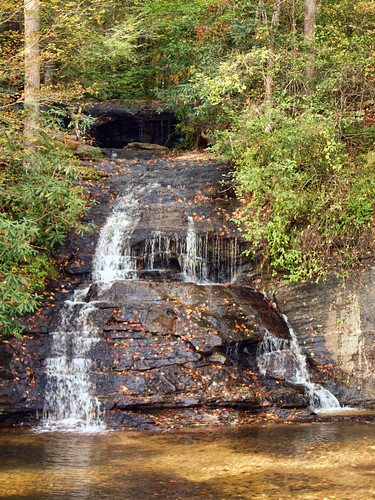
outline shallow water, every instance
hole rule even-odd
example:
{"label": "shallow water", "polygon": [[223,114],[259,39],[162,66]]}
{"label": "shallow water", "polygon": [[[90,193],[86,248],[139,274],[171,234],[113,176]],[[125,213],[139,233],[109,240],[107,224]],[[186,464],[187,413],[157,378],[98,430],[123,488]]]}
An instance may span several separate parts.
{"label": "shallow water", "polygon": [[47,433],[38,434],[21,430],[0,430],[0,498],[15,499],[140,499],[288,499],[364,499],[375,498],[375,425],[355,423],[327,423],[325,424],[261,425],[238,429],[204,429],[163,433],[149,432],[109,432],[101,434]]}

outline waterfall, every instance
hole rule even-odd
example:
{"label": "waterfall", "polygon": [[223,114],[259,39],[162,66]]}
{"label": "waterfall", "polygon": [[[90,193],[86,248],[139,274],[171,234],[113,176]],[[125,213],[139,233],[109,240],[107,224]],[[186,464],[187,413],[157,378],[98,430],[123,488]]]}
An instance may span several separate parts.
{"label": "waterfall", "polygon": [[131,240],[133,229],[137,221],[137,211],[138,203],[131,190],[130,193],[119,198],[115,204],[112,213],[106,222],[100,233],[94,260],[92,277],[94,281],[109,282],[118,279],[123,279],[134,278],[136,275],[136,261],[132,255]]}
{"label": "waterfall", "polygon": [[190,215],[188,218],[188,226],[186,240],[185,251],[182,256],[182,268],[185,281],[198,282],[203,283],[207,282],[207,255],[208,237],[198,237],[194,227],[194,220]]}
{"label": "waterfall", "polygon": [[[51,356],[46,360],[46,373],[47,379],[42,430],[69,430],[92,431],[104,429],[104,425],[100,419],[100,402],[91,394],[92,386],[90,374],[93,362],[90,356],[91,347],[100,340],[98,331],[91,319],[97,310],[94,302],[85,303],[86,290],[77,290],[72,301],[65,301],[59,319],[59,327],[53,335]],[[137,211],[138,201],[130,191],[118,199],[113,208],[112,212],[100,233],[93,264],[93,280],[107,283],[115,279],[126,279],[136,276],[135,260],[132,258],[130,242],[133,228],[137,220]]]}
{"label": "waterfall", "polygon": [[[90,355],[91,347],[100,340],[98,331],[91,320],[97,310],[94,302],[85,303],[86,290],[77,290],[72,301],[68,300],[64,304],[60,313],[58,330],[52,334],[51,356],[46,360],[46,374],[47,378],[42,430],[71,430],[90,431],[103,429],[104,425],[100,419],[100,402],[91,395],[92,387],[90,373],[92,366]],[[136,276],[135,262],[131,254],[130,237],[137,218],[137,199],[133,197],[131,191],[119,198],[100,233],[93,265],[93,280],[107,283],[115,279],[124,279]]]}
{"label": "waterfall", "polygon": [[186,233],[186,237],[178,234],[167,235],[158,230],[153,232],[151,236],[144,239],[136,245],[133,238],[134,228],[139,221],[137,215],[138,202],[131,193],[117,200],[110,216],[101,231],[95,255],[93,278],[96,282],[110,282],[116,279],[139,279],[141,271],[163,271],[174,268],[177,262],[183,281],[201,284],[229,283],[235,280],[241,266],[241,250],[237,237],[224,239],[218,235],[195,231],[193,218],[189,215]]}
{"label": "waterfall", "polygon": [[104,428],[104,424],[100,420],[100,402],[90,394],[91,388],[90,371],[93,364],[89,354],[93,344],[99,341],[98,331],[92,320],[97,310],[94,303],[81,302],[82,290],[76,294],[75,300],[65,302],[60,313],[60,319],[59,326],[56,332],[52,334],[53,339],[51,356],[46,360],[46,371],[47,379],[43,420],[42,426],[43,430],[69,430],[96,431]]}
{"label": "waterfall", "polygon": [[268,376],[272,376],[286,380],[294,384],[300,384],[304,386],[310,402],[311,409],[315,411],[325,411],[340,408],[340,404],[336,397],[329,391],[318,384],[312,382],[309,375],[306,362],[306,358],[302,353],[300,348],[294,331],[290,326],[286,316],[282,316],[288,326],[290,334],[290,340],[281,339],[273,336],[268,332],[265,333],[262,342],[259,344],[257,354],[257,363],[261,374]]}
{"label": "waterfall", "polygon": [[[235,279],[241,262],[239,245],[236,238],[224,240],[217,235],[210,235],[206,232],[200,233],[195,230],[193,217],[188,217],[186,236],[176,235],[163,235],[160,231],[156,231],[149,237],[140,242],[134,242],[133,233],[139,222],[139,209],[144,191],[156,190],[161,187],[157,182],[136,189],[129,183],[126,193],[117,199],[110,215],[100,232],[93,263],[92,278],[94,282],[108,283],[117,279],[139,279],[139,270],[159,271],[177,265],[184,281],[200,283],[229,282]],[[46,360],[46,391],[42,430],[78,430],[82,431],[101,430],[104,426],[100,419],[100,403],[92,394],[91,374],[93,369],[92,348],[101,339],[94,320],[98,310],[93,302],[86,303],[86,289],[76,291],[73,299],[65,302],[60,313],[58,330],[52,334],[51,356]]]}
{"label": "waterfall", "polygon": [[[140,279],[152,271],[156,277],[163,276],[162,271],[174,272],[176,280],[205,284],[221,284],[234,282],[241,268],[242,241],[227,234],[224,230],[212,230],[211,222],[203,222],[186,203],[179,216],[178,229],[165,217],[147,219],[155,200],[159,201],[155,206],[162,212],[164,208],[163,201],[156,196],[162,187],[159,183],[148,183],[148,166],[139,177],[136,183],[126,182],[126,192],[115,200],[110,214],[100,232],[93,261],[92,280],[104,287],[113,280]],[[97,318],[101,311],[95,301],[87,303],[86,290],[75,291],[73,299],[65,301],[61,309],[58,328],[51,335],[52,343],[50,356],[46,361],[46,387],[45,404],[42,428],[49,430],[103,430],[100,403],[96,397],[94,384],[96,363],[94,357],[97,343],[102,341],[103,331],[97,325]],[[304,385],[309,396],[311,407],[317,409],[340,406],[335,397],[324,388],[310,381],[305,359],[300,352],[293,330],[290,328],[291,340],[276,339],[267,333],[259,347],[257,357],[260,372],[287,379],[294,383]],[[166,227],[153,227],[152,220],[160,220]],[[151,178],[158,178],[158,172],[153,172]]]}

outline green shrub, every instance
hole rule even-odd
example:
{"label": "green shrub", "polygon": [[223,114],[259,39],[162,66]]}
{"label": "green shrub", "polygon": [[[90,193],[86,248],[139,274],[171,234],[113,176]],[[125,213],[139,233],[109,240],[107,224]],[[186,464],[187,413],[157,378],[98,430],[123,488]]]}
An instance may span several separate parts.
{"label": "green shrub", "polygon": [[80,215],[85,211],[86,203],[82,190],[76,183],[76,179],[79,174],[77,167],[77,161],[72,154],[54,146],[48,139],[41,140],[39,150],[35,152],[22,149],[22,139],[14,129],[12,137],[2,141],[0,145],[6,159],[6,167],[0,170],[0,198],[1,202],[0,223],[0,331],[2,336],[19,335],[22,329],[16,319],[20,316],[35,311],[38,306],[41,292],[44,288],[46,280],[54,275],[55,271],[51,256],[51,252],[56,245],[62,243],[68,230],[74,228],[79,231],[84,229],[80,222]]}
{"label": "green shrub", "polygon": [[[242,229],[245,237],[253,243],[253,253],[260,255],[262,260],[269,263],[274,272],[282,271],[286,280],[295,281],[313,277],[317,279],[325,275],[333,261],[343,267],[358,261],[373,236],[373,206],[375,191],[375,174],[369,158],[352,160],[345,151],[345,145],[338,139],[334,120],[308,111],[296,117],[291,117],[280,109],[265,113],[249,109],[242,116],[234,130],[220,134],[216,150],[220,147],[236,158],[236,168],[234,178],[242,204],[234,218]],[[266,131],[271,119],[272,131]]]}

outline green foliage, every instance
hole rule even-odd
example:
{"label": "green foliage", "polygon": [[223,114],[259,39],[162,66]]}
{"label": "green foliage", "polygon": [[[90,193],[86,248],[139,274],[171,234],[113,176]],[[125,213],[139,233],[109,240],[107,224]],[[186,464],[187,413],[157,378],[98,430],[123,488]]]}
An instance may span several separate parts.
{"label": "green foliage", "polygon": [[51,258],[51,256],[46,253],[39,253],[32,258],[30,263],[25,264],[23,267],[26,275],[30,277],[30,292],[41,292],[45,289],[46,280],[54,278],[58,275],[57,274],[55,266],[55,262]]}
{"label": "green foliage", "polygon": [[263,65],[267,52],[260,48],[254,48],[248,52],[233,54],[222,62],[211,61],[211,64],[200,71],[196,71],[187,82],[175,86],[163,92],[159,92],[160,96],[165,97],[177,109],[181,124],[180,128],[188,143],[193,144],[202,131],[213,139],[213,132],[227,129],[237,118],[248,101],[251,93],[255,93],[257,88],[262,84],[262,77]]}
{"label": "green foliage", "polygon": [[236,127],[230,132],[221,133],[220,144],[230,156],[235,154],[237,168],[233,176],[243,203],[234,218],[241,226],[245,236],[253,243],[253,253],[261,253],[263,260],[268,262],[275,271],[285,271],[284,279],[294,281],[324,276],[331,264],[330,257],[336,257],[335,262],[344,267],[355,263],[373,237],[373,228],[375,185],[375,172],[369,158],[351,159],[345,151],[345,145],[337,139],[336,122],[331,118],[308,111],[295,117],[291,117],[281,109],[272,111],[272,131],[267,131],[269,114],[251,108],[244,111]]}
{"label": "green foliage", "polygon": [[[343,267],[354,264],[368,252],[373,236],[374,175],[371,166],[374,130],[371,112],[375,95],[375,61],[374,57],[375,11],[371,1],[347,0],[323,0],[318,11],[316,34],[313,47],[306,43],[303,36],[303,3],[286,0],[282,5],[280,23],[271,30],[273,1],[208,2],[195,13],[195,31],[188,33],[195,58],[184,79],[162,90],[159,94],[177,107],[186,144],[198,145],[200,136],[208,138],[214,151],[223,154],[235,163],[234,182],[242,199],[242,207],[235,217],[264,263],[283,273],[286,280],[301,280],[322,277],[334,262]],[[272,80],[272,98],[265,104],[266,77]],[[306,67],[313,62],[314,70],[313,80],[306,81]],[[219,38],[212,35],[219,21],[226,27]]]}
{"label": "green foliage", "polygon": [[41,139],[39,151],[22,150],[22,139],[16,127],[1,138],[0,145],[5,161],[0,169],[0,198],[1,202],[0,223],[0,331],[3,336],[20,334],[21,328],[17,322],[18,317],[35,310],[47,279],[52,277],[55,272],[51,257],[51,252],[55,245],[63,242],[66,232],[73,227],[82,232],[83,228],[78,217],[84,212],[86,203],[81,190],[76,184],[75,180],[78,175],[76,160],[68,153],[54,144],[47,138]]}
{"label": "green foliage", "polygon": [[48,102],[48,106],[45,102],[44,108],[41,114],[42,124],[45,132],[44,133],[48,135],[48,129],[50,132],[50,136],[53,138],[63,131],[70,134],[75,134],[78,129],[80,133],[86,133],[94,124],[96,120],[95,118],[82,112],[82,107],[76,104],[53,102]]}

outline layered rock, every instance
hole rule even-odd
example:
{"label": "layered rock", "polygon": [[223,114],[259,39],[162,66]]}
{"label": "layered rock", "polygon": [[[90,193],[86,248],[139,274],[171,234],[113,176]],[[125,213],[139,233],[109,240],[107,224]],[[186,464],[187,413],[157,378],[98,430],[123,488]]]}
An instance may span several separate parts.
{"label": "layered rock", "polygon": [[333,273],[324,281],[319,283],[285,284],[274,281],[268,285],[274,295],[279,307],[287,316],[309,361],[309,365],[316,380],[322,381],[335,392],[343,405],[358,405],[373,406],[375,402],[375,346],[374,342],[375,328],[374,290],[375,276],[375,266],[370,262],[355,270],[350,271],[348,277],[344,280],[339,278]]}
{"label": "layered rock", "polygon": [[[230,407],[260,411],[263,407],[286,408],[305,408],[308,403],[302,387],[294,387],[281,381],[267,380],[259,374],[256,359],[257,347],[266,331],[282,338],[288,338],[289,332],[281,317],[269,304],[263,295],[245,287],[233,286],[206,286],[184,283],[164,283],[127,280],[114,282],[108,285],[94,283],[89,289],[86,300],[93,304],[88,320],[99,334],[100,340],[92,345],[90,356],[93,360],[91,371],[92,391],[107,411],[105,418],[113,425],[123,422],[124,412],[135,411],[152,412],[158,409],[190,407]],[[4,411],[11,409],[12,417],[24,419],[33,416],[32,412],[43,413],[45,382],[44,361],[50,354],[51,346],[46,335],[28,335],[21,341],[12,342],[4,352],[9,362],[2,402]],[[241,359],[240,350],[247,352]]]}
{"label": "layered rock", "polygon": [[[100,311],[104,342],[96,344],[94,357],[98,360],[93,376],[97,397],[106,403],[106,408],[119,410],[207,405],[260,408],[266,400],[268,405],[291,406],[306,406],[306,400],[300,389],[294,389],[284,384],[266,383],[259,375],[255,358],[257,345],[261,340],[267,327],[276,335],[288,337],[288,330],[277,312],[270,308],[262,295],[247,289],[234,287],[208,286],[180,283],[176,284],[124,281],[117,281],[101,290],[99,285],[93,285],[89,293]],[[246,366],[239,366],[231,356],[229,347],[239,341],[245,341],[249,352]]]}

